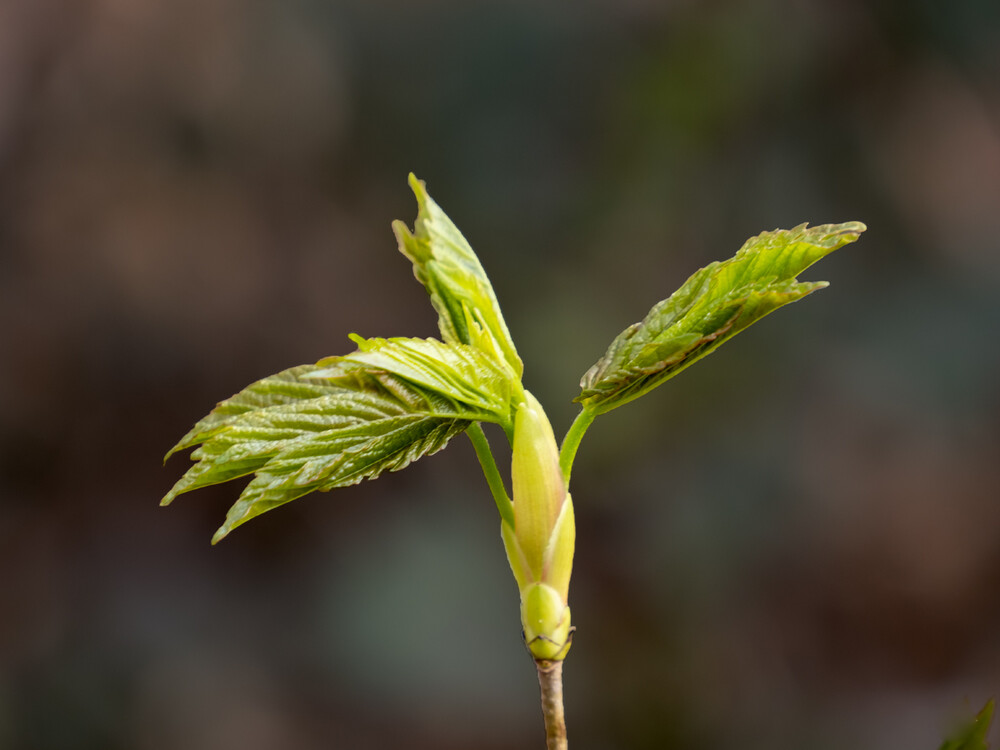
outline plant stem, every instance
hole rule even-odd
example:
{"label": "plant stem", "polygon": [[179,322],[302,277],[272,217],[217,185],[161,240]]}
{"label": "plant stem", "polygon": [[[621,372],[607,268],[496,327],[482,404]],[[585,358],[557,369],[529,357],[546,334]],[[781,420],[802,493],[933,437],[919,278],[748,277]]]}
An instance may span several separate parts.
{"label": "plant stem", "polygon": [[541,692],[541,701],[546,733],[546,744],[547,750],[568,750],[568,744],[564,712],[562,676],[563,661],[535,660]]}
{"label": "plant stem", "polygon": [[513,529],[514,525],[513,505],[508,495],[488,442],[480,424],[476,421],[467,431],[476,453],[502,519]]}
{"label": "plant stem", "polygon": [[584,434],[596,417],[596,413],[584,407],[577,416],[564,437],[560,451],[560,466],[566,486],[568,486],[573,463],[580,443]]}

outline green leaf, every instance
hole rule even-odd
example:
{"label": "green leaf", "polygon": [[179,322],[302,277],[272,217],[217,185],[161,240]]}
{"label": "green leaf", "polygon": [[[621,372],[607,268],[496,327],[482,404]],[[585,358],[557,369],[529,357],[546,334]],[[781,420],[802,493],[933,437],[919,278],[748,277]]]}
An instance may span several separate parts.
{"label": "green leaf", "polygon": [[[493,358],[476,348],[461,344],[447,344],[435,339],[403,338],[378,338],[366,339],[352,333],[351,338],[360,348],[354,353],[324,360],[337,368],[359,367],[364,370],[390,372],[421,388],[429,389],[450,400],[456,412],[468,412],[471,419],[496,423],[512,430],[512,391],[522,392],[519,382]],[[323,370],[311,374],[312,378],[325,377]]]}
{"label": "green leaf", "polygon": [[508,366],[519,380],[523,372],[523,365],[517,353],[502,315],[493,289],[477,257],[464,237],[446,215],[427,193],[423,182],[410,173],[409,182],[418,202],[418,211],[413,234],[400,220],[393,223],[400,251],[413,262],[415,277],[424,285],[439,316],[439,328],[445,342],[466,344],[482,350]]}
{"label": "green leaf", "polygon": [[288,369],[255,382],[230,398],[217,404],[211,413],[197,423],[164,457],[164,462],[177,452],[200,444],[245,413],[273,406],[277,406],[320,397],[336,391],[336,387],[324,381],[308,379],[308,375],[321,369],[319,365],[303,365]]}
{"label": "green leaf", "polygon": [[807,228],[806,223],[792,229],[765,232],[748,240],[732,259],[708,265],[695,273],[675,293],[652,308],[643,321],[632,325],[616,337],[603,357],[581,379],[581,393],[575,400],[592,413],[603,413],[639,397],[678,373],[769,313],[826,286],[826,282],[800,283],[795,277],[815,262],[843,245],[856,241],[866,227],[860,221]]}
{"label": "green leaf", "polygon": [[[196,462],[161,501],[166,506],[178,495],[198,488],[254,474],[213,539],[214,544],[247,520],[313,491],[324,491],[376,477],[384,471],[399,471],[414,460],[442,449],[450,438],[468,428],[482,414],[456,406],[453,401],[389,373],[356,368],[338,371],[327,362],[288,370],[260,381],[219,405],[182,440],[176,449],[198,445],[191,457]],[[311,377],[320,372],[326,373],[324,380]]]}
{"label": "green leaf", "polygon": [[989,750],[989,744],[987,739],[995,708],[995,702],[992,698],[977,715],[972,723],[964,727],[951,738],[941,745],[940,750]]}

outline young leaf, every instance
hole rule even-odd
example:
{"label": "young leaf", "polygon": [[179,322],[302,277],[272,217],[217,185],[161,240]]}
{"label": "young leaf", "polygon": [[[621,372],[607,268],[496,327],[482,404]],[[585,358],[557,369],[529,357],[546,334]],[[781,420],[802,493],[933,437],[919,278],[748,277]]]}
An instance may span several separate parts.
{"label": "young leaf", "polygon": [[392,223],[401,252],[413,262],[415,277],[424,285],[439,316],[439,328],[445,342],[471,345],[491,355],[499,362],[505,363],[519,380],[523,372],[523,365],[517,353],[502,315],[493,289],[477,257],[464,237],[446,215],[427,193],[423,182],[410,173],[409,182],[418,202],[418,213],[413,233],[399,220]]}
{"label": "young leaf", "polygon": [[[324,491],[376,477],[383,471],[399,471],[414,460],[442,449],[450,438],[468,428],[472,421],[487,418],[490,414],[459,406],[449,399],[383,371],[339,370],[309,364],[259,381],[220,405],[185,437],[175,450],[199,444],[192,457],[196,462],[163,499],[164,506],[184,492],[255,473],[213,539],[214,544],[239,525],[262,513],[316,490]],[[327,379],[309,378],[322,370]]]}
{"label": "young leaf", "polygon": [[795,277],[815,262],[843,245],[856,241],[866,227],[860,221],[807,228],[806,223],[792,229],[765,232],[748,240],[732,259],[715,262],[696,272],[675,293],[652,308],[643,321],[632,325],[616,337],[606,353],[581,379],[581,394],[575,400],[592,413],[603,413],[639,397],[670,378],[767,314],[826,286],[826,282],[800,283]]}
{"label": "young leaf", "polygon": [[[377,338],[367,339],[352,333],[351,338],[359,347],[355,353],[323,360],[338,368],[359,367],[365,370],[390,372],[418,387],[429,389],[452,401],[456,411],[473,410],[477,421],[494,422],[512,428],[512,389],[520,390],[520,384],[494,359],[476,348],[460,344],[447,344],[434,339],[402,338]],[[321,370],[311,374],[312,379],[324,377],[325,372]]]}
{"label": "young leaf", "polygon": [[221,402],[204,418],[197,423],[165,456],[164,462],[177,452],[200,444],[247,412],[320,397],[335,392],[336,388],[326,381],[308,379],[309,374],[320,370],[319,365],[303,365],[288,369],[255,382],[227,400]]}
{"label": "young leaf", "polygon": [[940,750],[989,750],[989,744],[987,739],[995,708],[995,701],[991,699],[977,715],[972,723],[964,727],[951,738],[941,745]]}

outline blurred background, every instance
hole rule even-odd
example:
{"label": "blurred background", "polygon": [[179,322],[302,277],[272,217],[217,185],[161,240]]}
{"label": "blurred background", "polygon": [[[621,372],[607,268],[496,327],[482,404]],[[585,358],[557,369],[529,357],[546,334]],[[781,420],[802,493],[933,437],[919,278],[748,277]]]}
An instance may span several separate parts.
{"label": "blurred background", "polygon": [[212,405],[258,377],[353,348],[346,335],[436,335],[436,319],[391,235],[389,221],[416,215],[405,175],[414,170],[469,238],[490,274],[526,367],[525,383],[547,407],[558,434],[573,420],[578,379],[616,335],[703,264],[732,255],[747,237],[773,227],[863,219],[869,233],[805,274],[833,287],[769,318],[654,394],[598,420],[583,443],[573,477],[579,536],[571,601],[578,634],[566,668],[567,713],[575,749],[935,749],[957,718],[972,716],[1000,684],[1000,3],[957,0],[583,0],[573,3],[340,0],[7,0],[0,9],[0,747],[15,750],[497,749],[542,747],[535,671],[520,642],[516,590],[500,545],[496,512],[467,440],[378,482],[302,499],[244,527],[215,549],[208,542],[240,488],[226,484],[156,506],[188,461],[160,457]]}

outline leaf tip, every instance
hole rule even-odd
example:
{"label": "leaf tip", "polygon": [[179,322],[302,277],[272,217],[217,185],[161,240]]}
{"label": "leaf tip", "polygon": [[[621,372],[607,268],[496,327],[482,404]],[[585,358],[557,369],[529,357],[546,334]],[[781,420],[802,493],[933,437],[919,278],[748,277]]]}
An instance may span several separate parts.
{"label": "leaf tip", "polygon": [[404,221],[396,218],[391,224],[392,230],[396,238],[398,244],[402,247],[407,242],[412,239],[412,234]]}
{"label": "leaf tip", "polygon": [[993,720],[996,704],[996,698],[990,698],[976,717],[976,722],[983,722],[985,728],[983,733],[988,732]]}
{"label": "leaf tip", "polygon": [[867,230],[867,225],[860,221],[853,221],[845,222],[839,225],[840,231],[843,233],[857,233],[859,234]]}
{"label": "leaf tip", "polygon": [[424,181],[417,178],[413,172],[410,172],[408,176],[408,184],[415,196],[420,206],[422,207],[427,197],[426,185]]}
{"label": "leaf tip", "polygon": [[163,460],[164,466],[170,458],[175,454],[187,447],[186,442],[187,442],[186,437],[176,444],[164,455]]}
{"label": "leaf tip", "polygon": [[839,224],[833,225],[827,225],[829,232],[829,237],[841,240],[837,247],[857,241],[861,234],[867,230],[867,225],[859,221],[850,221]]}
{"label": "leaf tip", "polygon": [[171,504],[177,497],[190,489],[190,486],[185,486],[184,480],[187,476],[186,474],[182,479],[175,483],[159,502],[160,507],[165,507]]}
{"label": "leaf tip", "polygon": [[227,524],[223,524],[214,534],[211,541],[211,545],[214,546],[226,537],[229,533],[231,529],[229,529]]}

